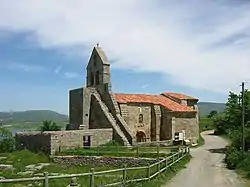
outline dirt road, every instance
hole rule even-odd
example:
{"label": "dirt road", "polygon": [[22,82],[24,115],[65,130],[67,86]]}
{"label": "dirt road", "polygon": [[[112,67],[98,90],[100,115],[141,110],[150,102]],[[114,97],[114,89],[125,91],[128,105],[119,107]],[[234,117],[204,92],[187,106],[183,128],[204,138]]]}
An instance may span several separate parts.
{"label": "dirt road", "polygon": [[192,159],[185,169],[184,169],[178,174],[169,182],[163,187],[244,187],[243,183],[234,171],[226,169],[223,160],[225,155],[221,153],[223,148],[227,145],[227,142],[223,139],[217,136],[211,135],[212,131],[208,131],[202,134],[205,140],[205,145],[201,147],[191,149],[191,154],[193,158]]}

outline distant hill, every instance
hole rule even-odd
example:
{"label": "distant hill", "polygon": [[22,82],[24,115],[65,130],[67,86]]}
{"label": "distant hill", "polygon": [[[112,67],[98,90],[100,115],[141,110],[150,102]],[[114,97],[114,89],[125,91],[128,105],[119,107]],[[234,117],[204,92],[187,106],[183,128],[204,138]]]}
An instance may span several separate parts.
{"label": "distant hill", "polygon": [[198,102],[198,106],[201,118],[202,117],[206,117],[212,110],[216,110],[218,112],[223,112],[226,107],[225,103],[221,103],[205,102]]}
{"label": "distant hill", "polygon": [[[0,112],[0,120],[2,119],[6,122],[40,122],[43,120],[52,120],[56,122],[64,122],[68,121],[68,116],[54,111],[46,110],[28,110],[26,111],[17,111],[12,113],[8,112]],[[222,112],[226,107],[227,106],[223,103],[202,102],[197,103],[199,104],[198,105],[201,118],[206,116],[211,112],[209,111],[215,110],[219,112]]]}
{"label": "distant hill", "polygon": [[0,112],[0,120],[2,119],[6,122],[39,122],[43,120],[52,120],[58,122],[68,121],[68,116],[63,114],[58,113],[54,111],[46,110],[30,110],[26,111],[19,111],[11,113],[9,112]]}

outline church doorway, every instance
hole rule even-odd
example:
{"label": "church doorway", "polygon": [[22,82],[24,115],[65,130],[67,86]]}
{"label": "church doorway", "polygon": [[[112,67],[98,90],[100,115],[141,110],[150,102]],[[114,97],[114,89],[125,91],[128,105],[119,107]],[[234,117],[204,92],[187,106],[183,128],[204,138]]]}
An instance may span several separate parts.
{"label": "church doorway", "polygon": [[137,141],[138,142],[146,142],[146,136],[144,132],[140,131],[139,132],[138,131],[136,135]]}

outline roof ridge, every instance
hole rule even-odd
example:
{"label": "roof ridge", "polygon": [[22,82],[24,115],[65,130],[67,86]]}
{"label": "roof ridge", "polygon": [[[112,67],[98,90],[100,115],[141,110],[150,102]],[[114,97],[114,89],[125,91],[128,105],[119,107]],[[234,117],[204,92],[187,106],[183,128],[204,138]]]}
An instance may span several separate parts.
{"label": "roof ridge", "polygon": [[168,108],[169,110],[176,111],[189,112],[193,112],[196,111],[187,106],[183,105],[180,104],[162,95],[155,95],[137,94],[114,94],[116,99],[118,103],[148,103],[162,105],[162,106]]}

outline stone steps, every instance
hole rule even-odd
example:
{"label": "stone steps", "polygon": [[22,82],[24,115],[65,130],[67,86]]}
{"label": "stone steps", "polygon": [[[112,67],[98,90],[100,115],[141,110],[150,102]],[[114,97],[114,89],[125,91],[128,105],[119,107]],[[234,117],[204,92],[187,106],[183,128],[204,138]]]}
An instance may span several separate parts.
{"label": "stone steps", "polygon": [[96,93],[93,92],[94,97],[95,97],[99,104],[106,117],[107,117],[111,125],[118,135],[119,135],[123,142],[125,146],[129,146],[130,144],[126,137],[125,136],[123,132],[119,126],[116,122],[115,118],[113,116],[109,111],[108,107],[105,104],[101,99],[99,93],[96,92]]}

